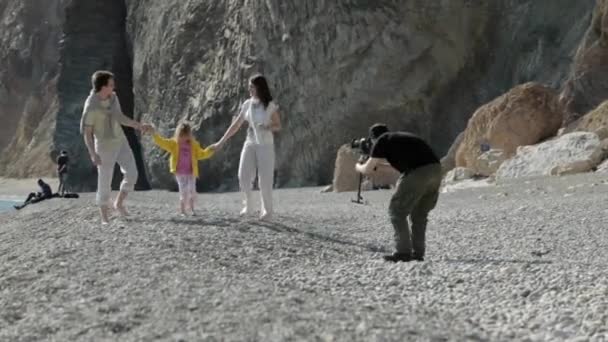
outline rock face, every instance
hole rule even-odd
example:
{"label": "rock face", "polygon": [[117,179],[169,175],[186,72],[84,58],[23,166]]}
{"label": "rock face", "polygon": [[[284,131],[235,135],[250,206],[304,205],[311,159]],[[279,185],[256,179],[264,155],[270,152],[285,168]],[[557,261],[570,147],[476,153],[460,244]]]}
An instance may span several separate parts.
{"label": "rock face", "polygon": [[[559,106],[557,96],[554,91],[547,87],[534,83],[528,83],[516,87],[500,97],[481,107],[474,113],[465,130],[463,139],[456,153],[456,166],[469,168],[480,174],[488,176],[497,169],[497,162],[511,157],[519,146],[531,145],[554,135],[558,130],[562,122],[562,112]],[[479,157],[489,150],[501,150],[500,159],[492,158],[492,163],[488,163],[488,158]]]}
{"label": "rock face", "polygon": [[575,129],[579,131],[587,131],[591,132],[603,129],[608,128],[608,101],[602,103],[596,108],[585,115],[577,121],[575,125]]}
{"label": "rock face", "polygon": [[[61,65],[57,88],[60,105],[56,115],[56,127],[53,138],[53,146],[56,150],[67,149],[73,156],[76,162],[71,165],[71,172],[78,181],[71,185],[76,189],[94,189],[96,185],[95,171],[86,151],[79,129],[79,123],[82,113],[83,104],[91,88],[91,76],[94,71],[100,69],[112,70],[116,76],[116,89],[123,112],[128,116],[133,117],[133,99],[130,60],[125,29],[126,7],[122,0],[100,1],[70,1],[64,11],[64,36],[61,41],[60,56]],[[139,178],[135,188],[140,189],[150,188],[147,181],[140,145],[133,130],[129,128],[125,132],[135,156],[139,172]],[[114,177],[114,188],[117,188],[121,177]],[[115,175],[121,174],[116,170]]]}
{"label": "rock face", "polygon": [[[0,174],[11,177],[45,176],[54,174],[54,160],[59,150],[66,149],[71,157],[70,174],[71,188],[75,190],[94,189],[96,181],[95,170],[86,153],[82,137],[79,132],[79,122],[84,101],[91,88],[90,76],[97,69],[110,69],[116,73],[117,90],[124,113],[132,117],[133,107],[131,72],[131,64],[127,51],[125,25],[126,10],[124,2],[115,0],[101,2],[88,1],[51,0],[42,2],[33,0],[4,1],[5,7],[0,7],[4,26],[0,33],[3,63],[0,72],[0,117],[6,124],[0,139],[0,147],[3,151],[0,160]],[[138,141],[132,130],[126,130],[127,136],[134,151],[140,172],[137,188],[147,188],[144,165]],[[115,188],[121,179],[115,177]]]}
{"label": "rock face", "polygon": [[[368,126],[377,121],[385,122],[393,129],[408,130],[430,139],[438,151],[445,150],[463,126],[475,107],[519,83],[534,79],[556,85],[565,78],[570,59],[588,24],[593,1],[520,2],[442,1],[384,3],[378,2],[345,6],[346,2],[318,2],[314,6],[296,1],[239,2],[235,1],[212,2],[199,0],[145,1],[128,2],[129,15],[127,28],[133,42],[133,72],[136,112],[151,113],[146,118],[171,131],[181,117],[200,123],[199,139],[206,144],[218,139],[245,98],[247,77],[258,70],[266,74],[282,111],[284,130],[277,138],[277,160],[281,186],[325,184],[331,179],[335,151],[344,143],[365,134]],[[234,186],[242,138],[240,134],[226,149],[203,167],[202,187],[214,187],[220,182]],[[154,185],[164,185],[169,178],[164,159],[154,153],[147,157],[149,175]],[[159,23],[172,23],[164,30],[158,30]],[[459,88],[474,88],[463,93]]]}
{"label": "rock face", "polygon": [[1,1],[0,6],[0,119],[0,174],[18,177],[33,175],[46,176],[53,173],[54,168],[49,153],[48,146],[54,130],[54,119],[58,106],[56,87],[58,73],[59,45],[63,24],[62,12],[65,1],[51,0],[42,2],[34,0],[22,0],[18,1]]}
{"label": "rock face", "polygon": [[590,171],[601,162],[604,154],[600,140],[596,134],[587,132],[575,132],[564,135],[552,140],[533,146],[523,146],[518,148],[517,155],[511,159],[504,162],[500,167],[496,174],[496,179],[516,178],[553,175],[561,175],[578,173]]}
{"label": "rock face", "polygon": [[[1,113],[17,134],[0,142],[4,165],[27,165],[19,175],[13,170],[0,170],[3,175],[33,176],[49,169],[52,153],[66,147],[74,156],[75,179],[82,188],[92,188],[96,178],[83,148],[82,138],[75,131],[91,73],[98,68],[112,69],[118,76],[119,94],[127,113],[156,123],[165,134],[171,132],[182,117],[200,125],[197,137],[204,145],[218,139],[246,96],[246,79],[256,71],[267,75],[274,95],[281,108],[284,129],[277,137],[277,168],[280,186],[321,185],[331,181],[336,150],[345,142],[366,134],[369,125],[380,120],[396,130],[409,130],[430,140],[437,152],[445,151],[458,133],[462,131],[475,108],[518,84],[534,80],[556,87],[566,78],[570,63],[590,21],[594,0],[517,1],[505,0],[488,2],[464,0],[446,1],[354,2],[345,0],[313,3],[302,1],[171,0],[45,1],[43,6],[32,0],[4,0],[0,6],[2,22],[18,22],[1,30],[0,103],[15,99],[10,111]],[[244,132],[239,133],[213,160],[202,164],[201,189],[236,189],[238,159]],[[143,176],[148,175],[154,186],[171,187],[174,183],[166,165],[166,158],[144,138],[144,150],[140,155],[136,135],[128,133]],[[49,62],[28,64],[28,57],[14,53],[24,48],[6,49],[19,42],[44,46],[47,51],[32,49],[32,59],[47,56]],[[34,32],[41,18],[56,18],[44,32],[49,34],[48,43],[42,44]],[[5,77],[15,70],[32,70],[30,65],[55,67],[31,77]],[[43,99],[32,115],[23,115],[26,100],[32,95]],[[44,97],[32,87],[15,87],[25,78],[49,91]],[[16,130],[18,118],[24,119],[23,130]],[[25,134],[37,126],[44,127],[37,133]],[[138,184],[145,187],[145,177]]]}
{"label": "rock face", "polygon": [[560,96],[562,104],[568,109],[564,124],[567,125],[590,111],[608,98],[608,0],[597,0],[591,24],[577,52],[571,74]]}

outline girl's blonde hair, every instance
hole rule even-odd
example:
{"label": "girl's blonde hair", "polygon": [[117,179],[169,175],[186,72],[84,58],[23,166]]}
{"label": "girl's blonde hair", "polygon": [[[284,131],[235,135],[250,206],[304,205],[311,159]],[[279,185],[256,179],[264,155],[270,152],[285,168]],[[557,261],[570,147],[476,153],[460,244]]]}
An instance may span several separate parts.
{"label": "girl's blonde hair", "polygon": [[179,123],[175,131],[175,135],[174,138],[176,139],[180,137],[181,136],[186,135],[191,136],[192,134],[192,126],[190,123],[186,122],[183,122]]}

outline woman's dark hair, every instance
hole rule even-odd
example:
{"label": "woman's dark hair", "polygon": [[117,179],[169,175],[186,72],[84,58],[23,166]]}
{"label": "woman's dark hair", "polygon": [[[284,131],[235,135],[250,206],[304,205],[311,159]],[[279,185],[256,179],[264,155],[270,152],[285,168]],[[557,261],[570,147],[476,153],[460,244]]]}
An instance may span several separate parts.
{"label": "woman's dark hair", "polygon": [[256,88],[256,92],[258,97],[263,104],[266,109],[269,104],[273,99],[270,92],[266,78],[260,74],[256,74],[250,78],[249,82]]}
{"label": "woman's dark hair", "polygon": [[95,72],[92,76],[92,86],[93,88],[96,93],[100,91],[102,87],[106,86],[108,83],[110,79],[114,79],[114,74],[108,71],[100,70]]}

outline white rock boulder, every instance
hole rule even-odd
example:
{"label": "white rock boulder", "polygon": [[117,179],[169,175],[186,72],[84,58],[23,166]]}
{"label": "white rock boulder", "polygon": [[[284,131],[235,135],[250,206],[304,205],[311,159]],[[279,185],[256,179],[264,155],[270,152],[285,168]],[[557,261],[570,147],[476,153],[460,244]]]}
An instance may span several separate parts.
{"label": "white rock boulder", "polygon": [[601,142],[597,134],[588,132],[575,132],[563,135],[557,138],[537,145],[520,147],[514,157],[502,163],[496,174],[496,179],[503,179],[540,176],[573,174],[591,171],[595,167],[602,161],[603,155],[603,151]]}
{"label": "white rock boulder", "polygon": [[467,168],[461,167],[456,167],[447,173],[443,180],[445,184],[453,183],[473,178],[475,174],[473,170]]}

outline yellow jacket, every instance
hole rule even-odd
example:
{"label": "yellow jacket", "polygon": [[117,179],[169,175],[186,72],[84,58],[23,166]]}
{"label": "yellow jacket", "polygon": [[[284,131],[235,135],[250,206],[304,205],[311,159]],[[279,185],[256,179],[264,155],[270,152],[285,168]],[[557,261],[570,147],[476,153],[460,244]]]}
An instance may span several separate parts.
{"label": "yellow jacket", "polygon": [[[155,144],[170,154],[170,173],[176,173],[179,154],[179,146],[177,141],[173,138],[168,139],[163,137],[156,133],[153,136]],[[192,165],[193,175],[198,178],[199,174],[198,161],[210,158],[214,153],[214,151],[208,148],[202,148],[200,144],[195,139],[191,139]]]}

